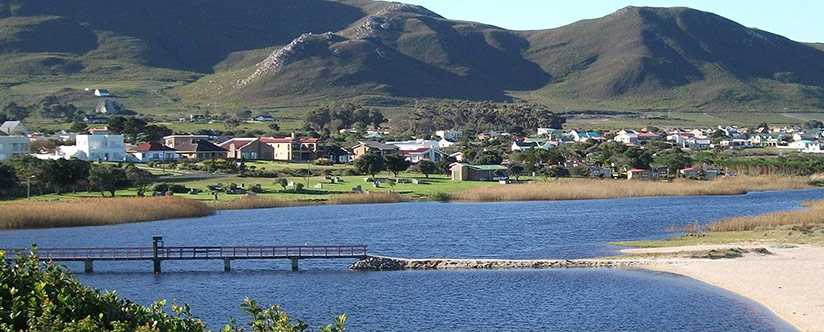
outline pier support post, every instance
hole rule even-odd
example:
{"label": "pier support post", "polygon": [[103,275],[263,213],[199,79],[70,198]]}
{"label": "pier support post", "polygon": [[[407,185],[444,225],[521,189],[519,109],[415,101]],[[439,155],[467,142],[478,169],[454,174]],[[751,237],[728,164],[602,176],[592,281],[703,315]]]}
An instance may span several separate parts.
{"label": "pier support post", "polygon": [[229,259],[224,259],[224,272],[231,272],[231,260]]}
{"label": "pier support post", "polygon": [[299,271],[298,258],[294,257],[292,257],[291,259],[290,257],[291,263],[291,269],[293,272],[297,272]]}
{"label": "pier support post", "polygon": [[153,259],[152,257],[154,267],[153,270],[155,274],[161,274],[161,261],[159,253],[159,248],[163,246],[162,236],[153,236],[153,244],[152,249]]}
{"label": "pier support post", "polygon": [[85,260],[84,263],[84,272],[87,273],[93,273],[93,260]]}

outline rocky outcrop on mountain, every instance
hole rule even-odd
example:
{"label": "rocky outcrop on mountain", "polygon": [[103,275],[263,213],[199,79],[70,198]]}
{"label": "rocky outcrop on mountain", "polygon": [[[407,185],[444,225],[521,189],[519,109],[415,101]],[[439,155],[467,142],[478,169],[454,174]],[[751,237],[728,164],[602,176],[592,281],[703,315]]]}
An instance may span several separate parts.
{"label": "rocky outcrop on mountain", "polygon": [[242,88],[265,75],[272,73],[276,73],[292,62],[299,60],[303,57],[313,55],[325,55],[325,53],[334,52],[328,49],[333,44],[344,40],[343,38],[330,32],[322,34],[304,33],[285,46],[272,53],[272,54],[261,62],[257,64],[256,69],[253,73],[244,79],[238,81],[235,85],[236,88]]}

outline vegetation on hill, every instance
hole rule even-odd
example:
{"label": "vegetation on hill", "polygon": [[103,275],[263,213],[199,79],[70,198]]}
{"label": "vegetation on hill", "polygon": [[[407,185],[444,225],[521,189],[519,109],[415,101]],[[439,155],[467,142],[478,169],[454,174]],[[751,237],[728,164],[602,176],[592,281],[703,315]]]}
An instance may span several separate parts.
{"label": "vegetation on hill", "polygon": [[[158,332],[162,331],[185,332],[209,331],[204,322],[194,317],[188,305],[172,305],[168,309],[165,301],[161,300],[149,306],[143,306],[119,297],[113,292],[102,292],[86,287],[64,269],[51,263],[43,265],[37,260],[35,249],[32,255],[18,259],[12,263],[6,263],[6,254],[0,251],[0,301],[2,311],[0,318],[0,331],[77,331]],[[247,327],[232,322],[223,327],[222,331],[231,332],[251,331],[256,332],[296,332],[309,330],[309,326],[305,322],[292,320],[280,306],[262,307],[252,300],[248,299],[240,306],[250,317]],[[335,323],[321,327],[320,332],[341,332],[345,331],[346,315],[339,315]]]}
{"label": "vegetation on hill", "polygon": [[[517,99],[571,108],[674,108],[712,110],[733,107],[752,109],[796,108],[804,110],[824,107],[824,52],[819,44],[802,44],[770,33],[748,28],[713,14],[685,8],[628,7],[610,15],[554,29],[534,31],[512,31],[479,23],[449,20],[419,6],[363,0],[284,0],[274,1],[255,0],[229,4],[216,0],[170,4],[160,0],[132,2],[20,0],[0,0],[0,89],[9,99],[30,101],[52,93],[68,99],[79,98],[78,90],[61,90],[78,82],[105,82],[114,86],[124,81],[144,81],[134,92],[143,108],[239,106],[308,105],[340,98],[387,104],[405,103],[413,99],[450,99],[507,101]],[[47,78],[50,83],[66,80],[62,87],[35,81]]]}

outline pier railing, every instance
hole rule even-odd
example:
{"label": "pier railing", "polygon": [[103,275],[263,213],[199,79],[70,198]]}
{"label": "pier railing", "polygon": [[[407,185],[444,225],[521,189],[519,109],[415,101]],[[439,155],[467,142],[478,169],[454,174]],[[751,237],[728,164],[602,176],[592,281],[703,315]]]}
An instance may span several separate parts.
{"label": "pier railing", "polygon": [[[297,262],[301,259],[333,259],[362,258],[368,256],[368,247],[364,245],[262,246],[165,246],[161,236],[153,237],[152,247],[107,247],[85,248],[38,248],[34,251],[40,261],[68,262],[72,261],[85,262],[87,272],[91,272],[93,261],[153,261],[156,273],[160,273],[160,262],[167,260],[223,260],[228,272],[231,260],[249,260],[253,259],[264,260],[287,259],[292,260],[292,269],[297,271]],[[31,254],[32,249],[0,249],[6,253],[6,259],[11,260]]]}

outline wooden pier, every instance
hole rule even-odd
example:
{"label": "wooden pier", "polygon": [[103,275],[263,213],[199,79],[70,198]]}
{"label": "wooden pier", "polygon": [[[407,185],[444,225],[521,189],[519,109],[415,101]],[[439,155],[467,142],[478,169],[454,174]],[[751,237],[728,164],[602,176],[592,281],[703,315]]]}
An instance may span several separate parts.
{"label": "wooden pier", "polygon": [[[207,260],[222,260],[224,264],[224,271],[231,271],[231,261],[236,260],[274,260],[287,259],[291,261],[291,271],[299,271],[299,260],[306,259],[362,259],[368,256],[368,249],[366,245],[284,246],[165,246],[162,237],[154,236],[151,247],[67,248],[37,248],[36,253],[40,261],[69,262],[84,262],[84,272],[90,273],[94,271],[94,261],[153,261],[153,271],[157,274],[162,273],[162,261]],[[2,249],[6,254],[6,260],[13,260],[21,256],[28,255],[32,249]]]}

